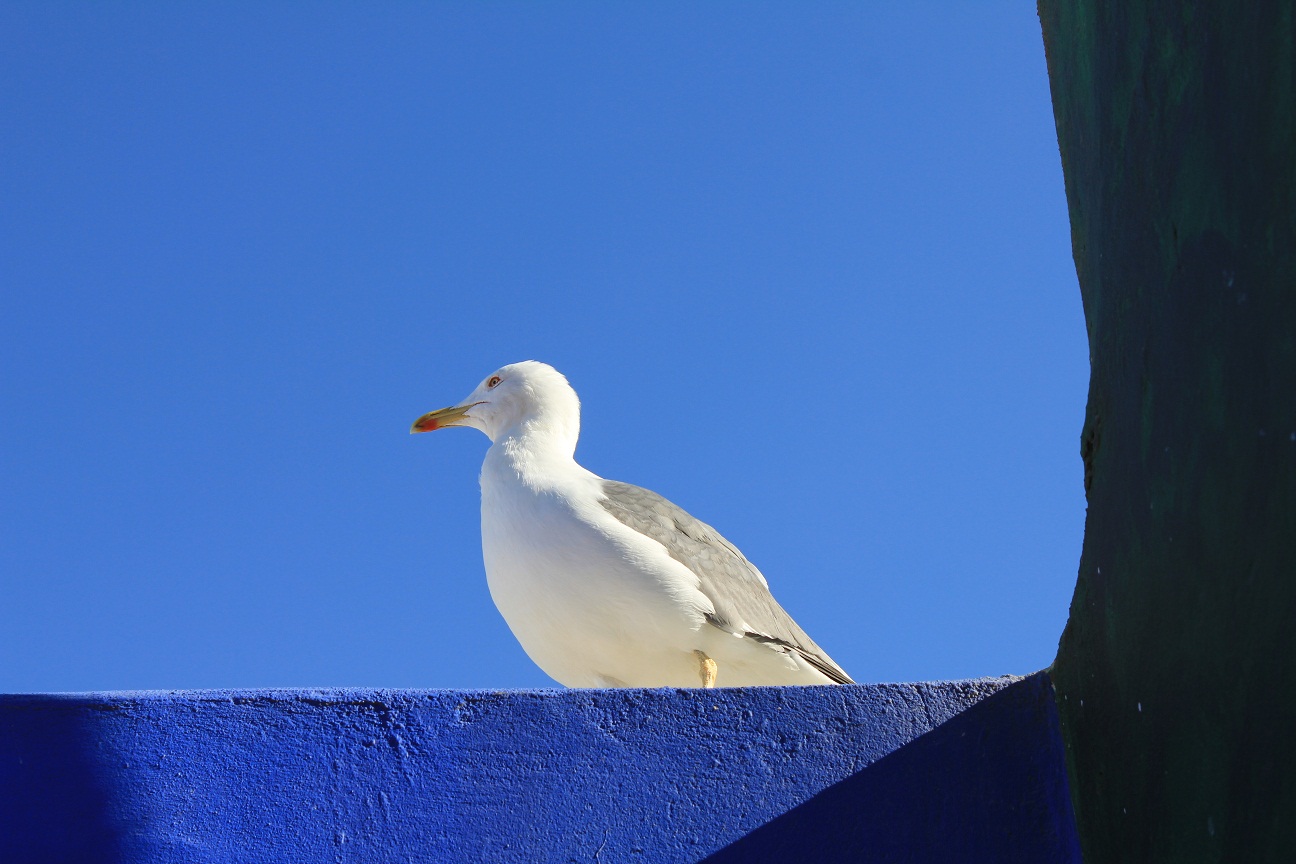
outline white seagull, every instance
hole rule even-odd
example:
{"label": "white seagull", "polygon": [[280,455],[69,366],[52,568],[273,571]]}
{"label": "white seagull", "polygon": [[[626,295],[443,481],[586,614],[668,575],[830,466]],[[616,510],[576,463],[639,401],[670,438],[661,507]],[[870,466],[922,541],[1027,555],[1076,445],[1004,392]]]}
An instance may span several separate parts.
{"label": "white seagull", "polygon": [[761,572],[715,530],[651,490],[599,477],[574,461],[580,418],[579,398],[562,374],[544,363],[529,360],[498,368],[459,404],[423,415],[412,425],[411,434],[457,425],[479,429],[492,440],[480,473],[483,558],[491,597],[526,653],[547,674],[567,687],[656,687],[845,684],[854,682],[792,619],[774,599]]}

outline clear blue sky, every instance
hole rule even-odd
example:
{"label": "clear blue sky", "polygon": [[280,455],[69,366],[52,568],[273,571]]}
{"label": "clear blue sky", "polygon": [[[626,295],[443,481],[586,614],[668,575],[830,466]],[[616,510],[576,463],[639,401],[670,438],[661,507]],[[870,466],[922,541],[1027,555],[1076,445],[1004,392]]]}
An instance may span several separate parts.
{"label": "clear blue sky", "polygon": [[409,436],[414,417],[460,399],[493,367],[541,358],[565,372],[584,400],[580,461],[595,472],[657,490],[717,527],[761,567],[790,613],[859,681],[895,681],[1030,672],[1051,663],[1074,585],[1085,514],[1078,444],[1087,386],[1087,352],[1038,22],[1031,4],[687,3],[28,4],[0,10],[0,691],[276,686],[547,687],[491,605],[480,559],[477,474],[488,440],[470,429]]}

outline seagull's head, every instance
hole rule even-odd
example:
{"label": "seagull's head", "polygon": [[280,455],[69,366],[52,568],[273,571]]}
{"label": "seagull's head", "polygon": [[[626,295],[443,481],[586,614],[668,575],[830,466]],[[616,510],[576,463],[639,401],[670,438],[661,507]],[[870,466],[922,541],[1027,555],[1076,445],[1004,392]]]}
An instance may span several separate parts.
{"label": "seagull's head", "polygon": [[570,442],[569,453],[574,451],[579,431],[579,399],[565,377],[551,366],[537,361],[524,361],[499,368],[484,379],[470,395],[455,405],[425,414],[412,423],[411,434],[453,426],[465,426],[477,429],[496,442],[511,436],[538,434],[553,438],[564,447]]}

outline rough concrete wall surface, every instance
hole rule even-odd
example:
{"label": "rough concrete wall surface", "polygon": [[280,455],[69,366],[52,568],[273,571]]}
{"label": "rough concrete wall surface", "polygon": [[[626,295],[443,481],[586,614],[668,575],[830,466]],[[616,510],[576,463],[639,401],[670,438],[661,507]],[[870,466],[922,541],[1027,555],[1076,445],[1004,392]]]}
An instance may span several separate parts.
{"label": "rough concrete wall surface", "polygon": [[0,696],[0,862],[403,862],[726,861],[1079,862],[1051,686],[1042,672],[1036,676],[925,684],[700,690],[446,691],[214,691]]}
{"label": "rough concrete wall surface", "polygon": [[1053,671],[1074,775],[1077,816],[1087,862],[1296,861],[1296,316],[1296,25],[1292,2],[1211,3],[1180,0],[1041,0],[1040,9],[1070,214],[1073,246],[1090,343],[1091,381],[1083,439],[1088,505],[1085,540],[1071,612]]}

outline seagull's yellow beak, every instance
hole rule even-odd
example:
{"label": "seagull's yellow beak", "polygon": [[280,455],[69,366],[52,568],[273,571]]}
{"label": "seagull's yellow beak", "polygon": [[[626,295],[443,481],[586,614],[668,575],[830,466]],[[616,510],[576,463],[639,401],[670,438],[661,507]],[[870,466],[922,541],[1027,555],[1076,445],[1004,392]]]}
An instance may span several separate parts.
{"label": "seagull's yellow beak", "polygon": [[476,402],[466,405],[461,405],[449,407],[430,412],[420,417],[411,425],[410,434],[432,431],[446,427],[468,425],[459,422],[473,406],[483,403]]}

